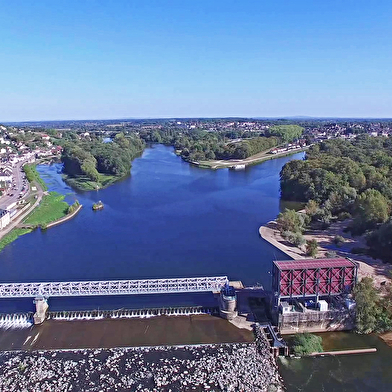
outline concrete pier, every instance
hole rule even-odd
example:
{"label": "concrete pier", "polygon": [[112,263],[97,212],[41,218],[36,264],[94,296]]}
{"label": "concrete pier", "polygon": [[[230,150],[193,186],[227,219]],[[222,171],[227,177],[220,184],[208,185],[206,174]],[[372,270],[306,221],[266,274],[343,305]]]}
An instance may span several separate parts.
{"label": "concrete pier", "polygon": [[235,290],[233,286],[228,285],[223,288],[222,289],[220,294],[219,301],[220,316],[225,319],[230,320],[234,319],[238,315],[237,308],[237,298]]}
{"label": "concrete pier", "polygon": [[49,307],[47,303],[47,301],[43,296],[39,296],[35,298],[34,302],[36,306],[36,312],[33,317],[34,321],[34,324],[40,324],[44,322],[46,318],[47,311]]}

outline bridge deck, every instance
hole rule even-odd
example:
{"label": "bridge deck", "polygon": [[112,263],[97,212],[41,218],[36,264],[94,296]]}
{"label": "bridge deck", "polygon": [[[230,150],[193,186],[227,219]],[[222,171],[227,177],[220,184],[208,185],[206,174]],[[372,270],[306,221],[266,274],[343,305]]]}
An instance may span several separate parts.
{"label": "bridge deck", "polygon": [[227,275],[218,277],[175,278],[163,279],[123,280],[65,282],[47,282],[25,283],[0,283],[0,298],[14,298],[43,296],[48,297],[75,296],[112,295],[148,294],[169,293],[196,292],[218,292],[228,281]]}

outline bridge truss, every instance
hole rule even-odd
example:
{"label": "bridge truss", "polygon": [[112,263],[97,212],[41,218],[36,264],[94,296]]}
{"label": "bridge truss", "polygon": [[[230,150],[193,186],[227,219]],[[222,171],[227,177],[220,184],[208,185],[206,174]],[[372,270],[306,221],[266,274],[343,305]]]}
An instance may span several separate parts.
{"label": "bridge truss", "polygon": [[72,296],[117,295],[148,294],[171,293],[200,292],[219,292],[228,282],[227,276],[221,276],[219,277],[174,278],[165,279],[161,279],[102,281],[57,282],[17,283],[0,283],[0,298],[17,298],[42,296],[47,298],[52,297]]}

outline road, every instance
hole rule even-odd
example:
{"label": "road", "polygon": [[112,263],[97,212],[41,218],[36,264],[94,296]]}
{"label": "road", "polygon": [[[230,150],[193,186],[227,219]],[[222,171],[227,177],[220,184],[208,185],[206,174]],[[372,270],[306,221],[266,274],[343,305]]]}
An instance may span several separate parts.
{"label": "road", "polygon": [[[7,209],[7,207],[13,203],[19,201],[18,197],[24,186],[24,172],[22,172],[22,166],[27,162],[18,162],[13,169],[13,182],[15,185],[15,187],[12,186],[10,190],[7,191],[7,193],[0,197],[0,209]],[[25,191],[29,189],[27,180],[26,179]]]}
{"label": "road", "polygon": [[36,195],[37,199],[35,200],[34,204],[14,220],[11,220],[11,223],[2,230],[0,230],[0,239],[2,238],[12,230],[18,226],[39,204],[41,202],[42,198],[45,193],[39,184],[32,183],[31,185],[34,185],[33,184],[37,187],[37,191]]}

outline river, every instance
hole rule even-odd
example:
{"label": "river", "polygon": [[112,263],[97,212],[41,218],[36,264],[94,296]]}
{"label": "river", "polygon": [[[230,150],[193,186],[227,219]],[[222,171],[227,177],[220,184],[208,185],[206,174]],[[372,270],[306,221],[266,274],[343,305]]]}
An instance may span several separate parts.
{"label": "river", "polygon": [[[84,206],[79,214],[72,220],[43,232],[38,230],[22,237],[7,247],[0,253],[1,281],[8,282],[94,280],[207,276],[227,275],[230,280],[241,280],[248,285],[260,283],[269,288],[271,281],[270,271],[272,259],[286,259],[288,257],[259,237],[258,230],[260,225],[275,218],[279,211],[279,173],[283,165],[291,159],[303,157],[303,153],[270,161],[240,171],[199,169],[185,162],[175,155],[172,148],[160,144],[146,150],[140,158],[134,160],[130,176],[106,189],[90,192],[75,192],[62,181],[60,164],[38,166],[37,169],[51,190],[66,194],[69,202],[77,198]],[[69,308],[96,308],[97,298],[85,298],[77,301],[73,299],[51,299],[51,310]],[[22,300],[3,305],[11,311],[17,311],[26,301]],[[101,199],[105,206],[102,211],[92,211],[92,204]],[[129,299],[117,298],[115,307],[128,306]],[[100,298],[100,307],[107,307],[114,299]],[[153,300],[156,306],[161,306],[159,302],[168,300],[164,296],[159,298],[155,296]],[[148,298],[138,297],[137,302],[149,302]],[[181,295],[181,300],[194,301]]]}

